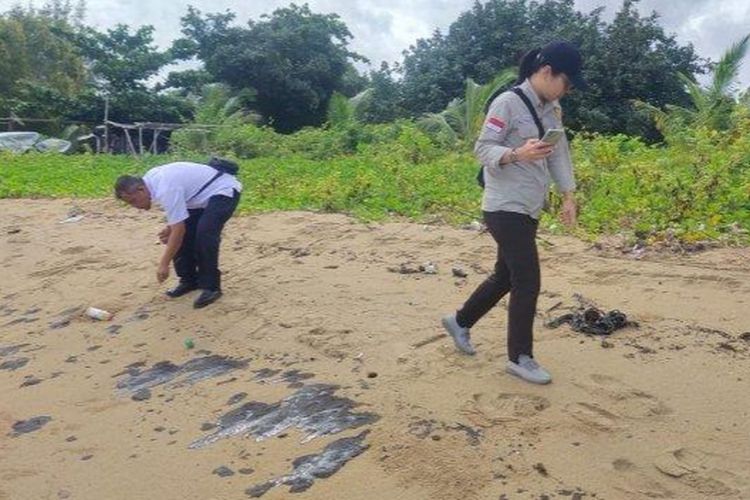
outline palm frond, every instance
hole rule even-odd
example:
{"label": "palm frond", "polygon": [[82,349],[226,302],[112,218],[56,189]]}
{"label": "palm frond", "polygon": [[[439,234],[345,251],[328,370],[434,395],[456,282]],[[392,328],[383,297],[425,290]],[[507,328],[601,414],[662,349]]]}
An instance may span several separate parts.
{"label": "palm frond", "polygon": [[466,138],[468,133],[468,125],[466,119],[467,115],[466,110],[466,103],[464,99],[456,98],[452,100],[440,114],[448,125],[450,126],[455,133],[457,137]]}
{"label": "palm frond", "polygon": [[693,105],[698,112],[705,110],[709,107],[708,97],[703,89],[688,76],[682,73],[678,73],[677,75],[684,85],[691,98]]}
{"label": "palm frond", "polygon": [[731,46],[723,55],[713,70],[713,77],[711,86],[709,92],[712,97],[716,97],[727,94],[732,92],[743,60],[750,45],[750,34],[749,34]]}
{"label": "palm frond", "polygon": [[372,88],[368,88],[349,99],[349,103],[351,107],[354,120],[362,121],[364,114],[372,103],[373,99],[374,91]]}
{"label": "palm frond", "polygon": [[488,104],[488,100],[500,90],[510,85],[516,79],[516,70],[512,68],[504,70],[488,83],[483,85],[478,85],[470,79],[467,80],[466,93],[466,108],[467,138],[474,140],[478,135],[485,117],[485,110]]}
{"label": "palm frond", "polygon": [[330,126],[335,127],[341,126],[351,122],[353,118],[353,108],[347,97],[340,93],[334,92],[328,104],[327,118]]}
{"label": "palm frond", "polygon": [[241,100],[237,95],[226,100],[224,104],[221,108],[221,114],[224,116],[230,116],[235,113],[242,109],[242,104]]}
{"label": "palm frond", "polygon": [[425,114],[417,120],[416,124],[420,130],[421,130],[431,137],[438,139],[441,142],[455,143],[459,139],[458,135],[454,129],[446,119],[446,116],[442,113],[429,113]]}

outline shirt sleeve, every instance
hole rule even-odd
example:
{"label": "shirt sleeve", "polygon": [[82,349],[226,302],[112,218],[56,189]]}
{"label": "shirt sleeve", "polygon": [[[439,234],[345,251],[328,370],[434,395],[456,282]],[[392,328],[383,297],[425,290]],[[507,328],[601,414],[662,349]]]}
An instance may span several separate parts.
{"label": "shirt sleeve", "polygon": [[513,123],[513,115],[511,102],[507,95],[502,95],[494,100],[490,107],[486,116],[478,139],[475,145],[474,152],[476,157],[482,166],[490,168],[500,168],[499,161],[511,148],[506,142]]}
{"label": "shirt sleeve", "polygon": [[566,135],[564,134],[562,138],[558,143],[553,152],[548,158],[548,166],[550,174],[559,192],[569,192],[576,188],[569,145]]}
{"label": "shirt sleeve", "polygon": [[183,221],[189,217],[189,213],[187,207],[184,192],[181,188],[173,188],[168,190],[167,190],[161,198],[160,202],[165,211],[168,225],[173,225]]}

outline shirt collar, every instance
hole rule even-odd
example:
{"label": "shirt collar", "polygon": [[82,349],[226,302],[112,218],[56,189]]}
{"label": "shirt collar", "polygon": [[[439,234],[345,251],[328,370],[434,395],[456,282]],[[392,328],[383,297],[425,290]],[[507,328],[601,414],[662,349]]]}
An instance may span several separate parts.
{"label": "shirt collar", "polygon": [[157,190],[158,188],[158,184],[155,179],[152,171],[148,171],[142,178],[146,187],[151,195],[152,199],[156,199],[158,196]]}
{"label": "shirt collar", "polygon": [[532,103],[536,109],[542,109],[543,105],[542,101],[537,94],[533,88],[529,79],[527,79],[519,86],[529,98]]}

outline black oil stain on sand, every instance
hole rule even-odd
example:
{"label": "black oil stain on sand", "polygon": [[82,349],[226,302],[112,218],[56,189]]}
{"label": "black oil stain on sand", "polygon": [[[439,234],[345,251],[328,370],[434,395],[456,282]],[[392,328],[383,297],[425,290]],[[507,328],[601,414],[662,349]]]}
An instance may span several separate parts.
{"label": "black oil stain on sand", "polygon": [[21,435],[39,430],[53,419],[49,416],[37,416],[29,419],[16,422],[12,427],[13,432],[9,434],[12,437],[16,437]]}
{"label": "black oil stain on sand", "polygon": [[370,447],[362,443],[370,430],[365,430],[357,436],[339,439],[327,445],[321,453],[303,456],[294,460],[292,473],[255,486],[247,489],[246,494],[252,498],[259,498],[275,486],[284,485],[290,486],[290,493],[302,492],[311,487],[316,479],[330,477],[343,467],[346,463],[359,455]]}
{"label": "black oil stain on sand", "polygon": [[297,427],[307,434],[303,442],[319,437],[370,424],[378,420],[379,416],[372,413],[353,413],[357,403],[349,399],[334,395],[339,386],[323,384],[313,384],[302,388],[280,401],[272,404],[254,401],[246,403],[224,414],[218,421],[218,430],[195,441],[188,446],[192,449],[201,448],[222,439],[238,435],[252,435],[259,441],[275,436],[290,428]]}
{"label": "black oil stain on sand", "polygon": [[149,369],[141,370],[142,363],[136,363],[128,366],[120,375],[127,375],[115,385],[118,389],[132,393],[141,393],[152,387],[169,383],[174,387],[178,387],[188,384],[192,384],[208,378],[220,376],[237,369],[245,368],[249,363],[245,360],[237,359],[216,355],[209,355],[189,360],[180,366],[168,361],[158,362]]}

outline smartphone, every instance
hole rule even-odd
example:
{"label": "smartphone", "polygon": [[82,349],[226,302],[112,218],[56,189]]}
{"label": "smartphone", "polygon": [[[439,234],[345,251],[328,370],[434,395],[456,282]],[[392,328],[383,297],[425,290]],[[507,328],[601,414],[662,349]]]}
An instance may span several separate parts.
{"label": "smartphone", "polygon": [[548,129],[541,140],[543,142],[551,145],[555,145],[565,135],[564,129]]}

